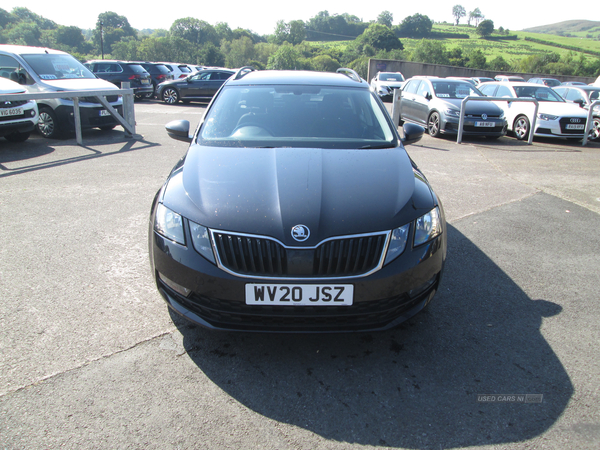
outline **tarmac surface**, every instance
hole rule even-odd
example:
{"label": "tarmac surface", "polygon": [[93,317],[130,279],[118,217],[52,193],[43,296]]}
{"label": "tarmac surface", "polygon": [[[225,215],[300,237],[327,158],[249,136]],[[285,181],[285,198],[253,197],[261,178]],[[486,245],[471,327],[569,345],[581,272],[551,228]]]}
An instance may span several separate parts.
{"label": "tarmac surface", "polygon": [[187,323],[170,313],[152,282],[147,253],[148,214],[153,197],[176,162],[185,154],[187,144],[170,139],[163,128],[168,121],[183,118],[197,125],[205,106],[136,102],[137,139],[125,139],[122,129],[84,131],[82,147],[73,138],[55,142],[35,136],[21,144],[0,141],[0,449],[362,449],[367,448],[600,449],[599,269],[600,265],[600,144],[536,139],[531,147],[510,137],[494,140],[465,138],[464,142],[426,137],[406,150],[426,174],[444,205],[448,224],[448,258],[442,286],[428,310],[394,330],[378,333],[323,335],[270,335],[211,332]]}

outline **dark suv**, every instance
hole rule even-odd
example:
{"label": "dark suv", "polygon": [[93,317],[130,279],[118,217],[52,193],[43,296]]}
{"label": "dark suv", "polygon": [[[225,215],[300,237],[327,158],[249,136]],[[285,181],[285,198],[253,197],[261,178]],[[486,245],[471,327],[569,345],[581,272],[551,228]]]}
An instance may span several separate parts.
{"label": "dark suv", "polygon": [[88,61],[85,65],[98,77],[114,84],[120,88],[122,82],[129,82],[135,94],[135,99],[143,98],[154,93],[154,90],[150,74],[138,63],[124,61],[106,60],[101,60],[97,61]]}
{"label": "dark suv", "polygon": [[228,69],[207,69],[195,73],[184,78],[165,82],[158,85],[156,94],[158,98],[169,104],[175,104],[180,100],[186,103],[190,101],[198,101],[209,102],[214,95],[227,79],[231,77],[235,72]]}
{"label": "dark suv", "polygon": [[153,93],[145,96],[149,98],[153,96],[156,92],[156,87],[161,83],[167,81],[173,80],[174,76],[172,72],[163,64],[159,63],[147,62],[138,62],[150,75],[152,79]]}

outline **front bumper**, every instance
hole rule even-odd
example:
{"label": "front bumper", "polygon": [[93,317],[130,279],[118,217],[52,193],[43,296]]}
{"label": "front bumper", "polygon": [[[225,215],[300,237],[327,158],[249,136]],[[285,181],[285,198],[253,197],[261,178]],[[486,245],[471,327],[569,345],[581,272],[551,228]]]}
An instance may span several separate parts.
{"label": "front bumper", "polygon": [[[476,136],[483,136],[500,137],[506,135],[508,128],[507,120],[491,119],[479,119],[465,118],[463,126],[463,135]],[[445,134],[458,134],[459,127],[459,123],[458,119],[455,120],[446,118],[446,119],[440,131]],[[481,122],[494,124],[494,126],[477,126]]]}
{"label": "front bumper", "polygon": [[[116,125],[120,124],[111,114],[103,115],[106,110],[103,106],[93,107],[82,107],[80,102],[80,109],[81,125],[83,129]],[[75,130],[73,106],[61,105],[55,111],[58,120],[61,125],[67,124],[67,128],[71,131]],[[122,105],[110,105],[114,107],[121,116],[123,115],[123,109]]]}
{"label": "front bumper", "polygon": [[[158,290],[172,309],[192,322],[211,329],[259,332],[350,332],[380,330],[391,328],[406,320],[424,308],[431,300],[439,287],[446,255],[446,229],[434,240],[415,248],[408,244],[403,254],[394,261],[368,276],[347,279],[323,278],[318,281],[287,280],[275,281],[271,279],[245,278],[227,273],[205,259],[193,249],[171,242],[155,232],[150,223],[149,244],[151,266]],[[271,284],[332,284],[339,283],[354,285],[354,300],[351,306],[266,306],[245,305],[245,287],[247,283],[262,283]]]}

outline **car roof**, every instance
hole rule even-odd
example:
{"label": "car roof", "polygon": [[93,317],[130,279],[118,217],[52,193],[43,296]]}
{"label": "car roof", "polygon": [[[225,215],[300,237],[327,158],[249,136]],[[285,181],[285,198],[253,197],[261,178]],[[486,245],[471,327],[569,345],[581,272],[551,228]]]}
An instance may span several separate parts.
{"label": "car roof", "polygon": [[68,55],[69,53],[44,47],[36,47],[16,45],[12,45],[0,44],[0,51],[4,51],[9,53],[20,54],[40,54],[44,53],[49,54],[61,54]]}
{"label": "car roof", "polygon": [[600,86],[580,85],[562,85],[560,86],[555,86],[555,88],[559,88],[577,89],[587,91],[600,91]]}
{"label": "car roof", "polygon": [[265,70],[263,71],[251,71],[236,77],[230,78],[227,82],[228,85],[275,85],[307,85],[346,87],[371,89],[364,79],[355,80],[342,73],[307,71],[283,70]]}

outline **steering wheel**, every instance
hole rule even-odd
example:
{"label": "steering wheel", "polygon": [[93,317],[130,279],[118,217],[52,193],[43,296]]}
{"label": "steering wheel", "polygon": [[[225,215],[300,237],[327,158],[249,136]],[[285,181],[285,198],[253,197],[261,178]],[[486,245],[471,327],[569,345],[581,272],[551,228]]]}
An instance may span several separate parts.
{"label": "steering wheel", "polygon": [[252,122],[247,122],[236,126],[232,132],[231,136],[235,136],[236,134],[239,136],[274,136],[274,132],[263,124]]}

